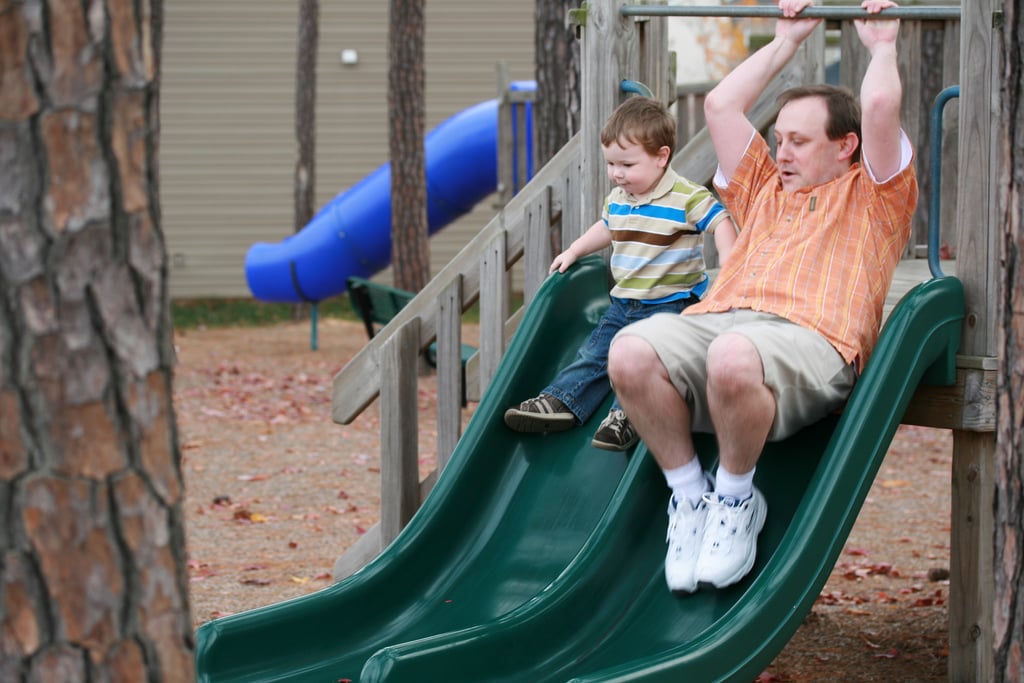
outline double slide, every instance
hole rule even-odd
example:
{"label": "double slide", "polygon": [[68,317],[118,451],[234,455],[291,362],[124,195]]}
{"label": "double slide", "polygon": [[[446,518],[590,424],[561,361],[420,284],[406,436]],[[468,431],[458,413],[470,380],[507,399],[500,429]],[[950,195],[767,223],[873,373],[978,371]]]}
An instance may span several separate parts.
{"label": "double slide", "polygon": [[[295,681],[412,682],[753,680],[786,645],[826,582],[915,388],[921,382],[952,384],[963,313],[963,288],[956,278],[939,278],[920,284],[903,298],[888,320],[873,355],[844,410],[783,442],[769,444],[757,468],[756,483],[768,500],[768,516],[752,572],[734,587],[679,597],[666,590],[663,573],[668,492],[662,476],[642,443],[629,455],[596,450],[589,443],[602,412],[581,428],[547,436],[516,434],[503,425],[504,407],[535,394],[573,355],[607,304],[607,275],[601,258],[588,257],[564,274],[549,277],[530,306],[495,377],[431,495],[400,536],[374,562],[347,579],[311,595],[206,623],[197,631],[197,672],[199,681]],[[698,435],[704,466],[713,468],[716,448],[713,436]]]}

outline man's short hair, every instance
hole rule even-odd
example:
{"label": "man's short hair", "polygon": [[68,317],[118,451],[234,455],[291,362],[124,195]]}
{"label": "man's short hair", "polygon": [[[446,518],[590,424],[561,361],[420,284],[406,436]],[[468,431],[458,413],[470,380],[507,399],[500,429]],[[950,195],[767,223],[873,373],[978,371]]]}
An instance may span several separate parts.
{"label": "man's short hair", "polygon": [[857,134],[858,144],[853,157],[855,162],[860,160],[861,121],[861,108],[854,94],[849,88],[825,84],[815,84],[790,88],[781,93],[777,99],[779,109],[793,101],[813,97],[821,98],[826,105],[827,115],[825,131],[829,140],[838,140],[851,132]]}
{"label": "man's short hair", "polygon": [[664,104],[655,99],[634,94],[615,109],[606,122],[601,133],[601,142],[604,147],[621,140],[642,146],[648,154],[655,155],[661,147],[668,146],[670,159],[674,153],[676,141],[676,121]]}

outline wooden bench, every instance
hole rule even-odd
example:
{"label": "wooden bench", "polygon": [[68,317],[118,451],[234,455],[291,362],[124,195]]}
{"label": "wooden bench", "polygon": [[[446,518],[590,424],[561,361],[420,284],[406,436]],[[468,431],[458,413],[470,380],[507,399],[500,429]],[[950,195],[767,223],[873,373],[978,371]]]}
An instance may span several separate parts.
{"label": "wooden bench", "polygon": [[[363,321],[369,339],[373,339],[379,326],[384,326],[392,319],[415,297],[415,293],[360,277],[351,275],[345,282],[353,308]],[[462,373],[462,404],[467,406],[466,375],[466,365],[468,360],[477,353],[476,347],[463,343],[461,349]],[[430,367],[436,368],[437,346],[435,341],[427,348],[424,357]]]}

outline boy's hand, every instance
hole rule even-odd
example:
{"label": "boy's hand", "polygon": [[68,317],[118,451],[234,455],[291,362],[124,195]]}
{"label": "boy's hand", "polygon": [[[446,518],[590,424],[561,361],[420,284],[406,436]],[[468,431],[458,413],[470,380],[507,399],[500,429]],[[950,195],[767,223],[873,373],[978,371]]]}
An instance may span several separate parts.
{"label": "boy's hand", "polygon": [[[898,19],[884,20],[879,19],[865,20],[859,19],[854,22],[859,38],[870,53],[877,45],[894,45],[897,38],[900,23]],[[869,13],[876,14],[884,9],[898,6],[891,0],[864,0],[860,6]]]}
{"label": "boy's hand", "polygon": [[549,274],[557,271],[563,274],[578,258],[567,249],[555,257],[549,269]]}
{"label": "boy's hand", "polygon": [[777,19],[775,33],[776,37],[787,39],[799,45],[821,22],[821,18],[796,18],[801,11],[806,7],[813,5],[812,0],[779,0],[779,7],[785,19]]}

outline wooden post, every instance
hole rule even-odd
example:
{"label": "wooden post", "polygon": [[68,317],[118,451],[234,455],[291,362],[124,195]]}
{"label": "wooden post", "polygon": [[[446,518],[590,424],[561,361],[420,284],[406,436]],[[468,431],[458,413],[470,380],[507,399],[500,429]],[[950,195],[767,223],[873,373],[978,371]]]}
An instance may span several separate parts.
{"label": "wooden post", "polygon": [[547,276],[553,257],[553,248],[551,236],[551,187],[539,193],[536,201],[524,207],[525,226],[524,244],[530,247],[524,249],[524,293],[524,305],[528,304],[534,297]]}
{"label": "wooden post", "polygon": [[504,325],[509,313],[509,277],[506,267],[506,233],[500,233],[486,246],[480,262],[480,366],[479,379],[481,396],[485,392],[486,388],[496,372],[505,350],[505,336]]}
{"label": "wooden post", "polygon": [[634,22],[621,16],[622,0],[593,0],[586,4],[581,51],[581,140],[580,149],[582,184],[580,189],[581,213],[584,219],[577,225],[563,225],[563,245],[567,245],[582,234],[585,229],[600,213],[605,198],[610,188],[605,171],[600,139],[600,131],[613,110],[621,101],[621,83],[623,79],[636,79],[629,66],[638,62],[638,40]]}
{"label": "wooden post", "polygon": [[[943,150],[941,185],[940,220],[940,247],[944,242],[954,250],[956,246],[956,219],[959,199],[958,170],[959,98],[946,104],[943,119]],[[942,88],[960,84],[959,62],[960,58],[960,20],[944,22],[943,49]]]}
{"label": "wooden post", "polygon": [[[966,316],[960,353],[967,356],[994,357],[998,346],[995,328],[998,294],[992,265],[997,263],[997,201],[993,170],[997,160],[997,130],[992,129],[999,111],[998,66],[1001,62],[992,33],[993,15],[997,8],[997,0],[965,0],[962,5],[960,48],[960,131],[958,183],[961,193],[957,211],[957,274],[964,284]],[[952,492],[949,681],[989,681],[993,674],[993,581],[994,521],[993,512],[995,433],[976,433],[954,430]]]}
{"label": "wooden post", "polygon": [[[631,78],[638,80],[648,86],[656,99],[670,105],[675,99],[675,85],[670,69],[667,32],[667,20],[663,17],[647,17],[645,18],[633,18],[639,41],[639,57],[635,73]],[[656,5],[666,5],[668,0],[649,0],[647,4]]]}
{"label": "wooden post", "polygon": [[439,473],[444,468],[462,433],[462,398],[468,390],[463,384],[465,380],[462,363],[461,318],[463,297],[462,290],[462,276],[457,276],[445,289],[440,298],[438,310],[437,335],[437,439],[436,468]]}
{"label": "wooden post", "polygon": [[420,319],[414,317],[387,339],[381,350],[381,522],[381,548],[393,541],[418,508],[420,501],[418,470],[418,427],[417,384],[418,380]]}

